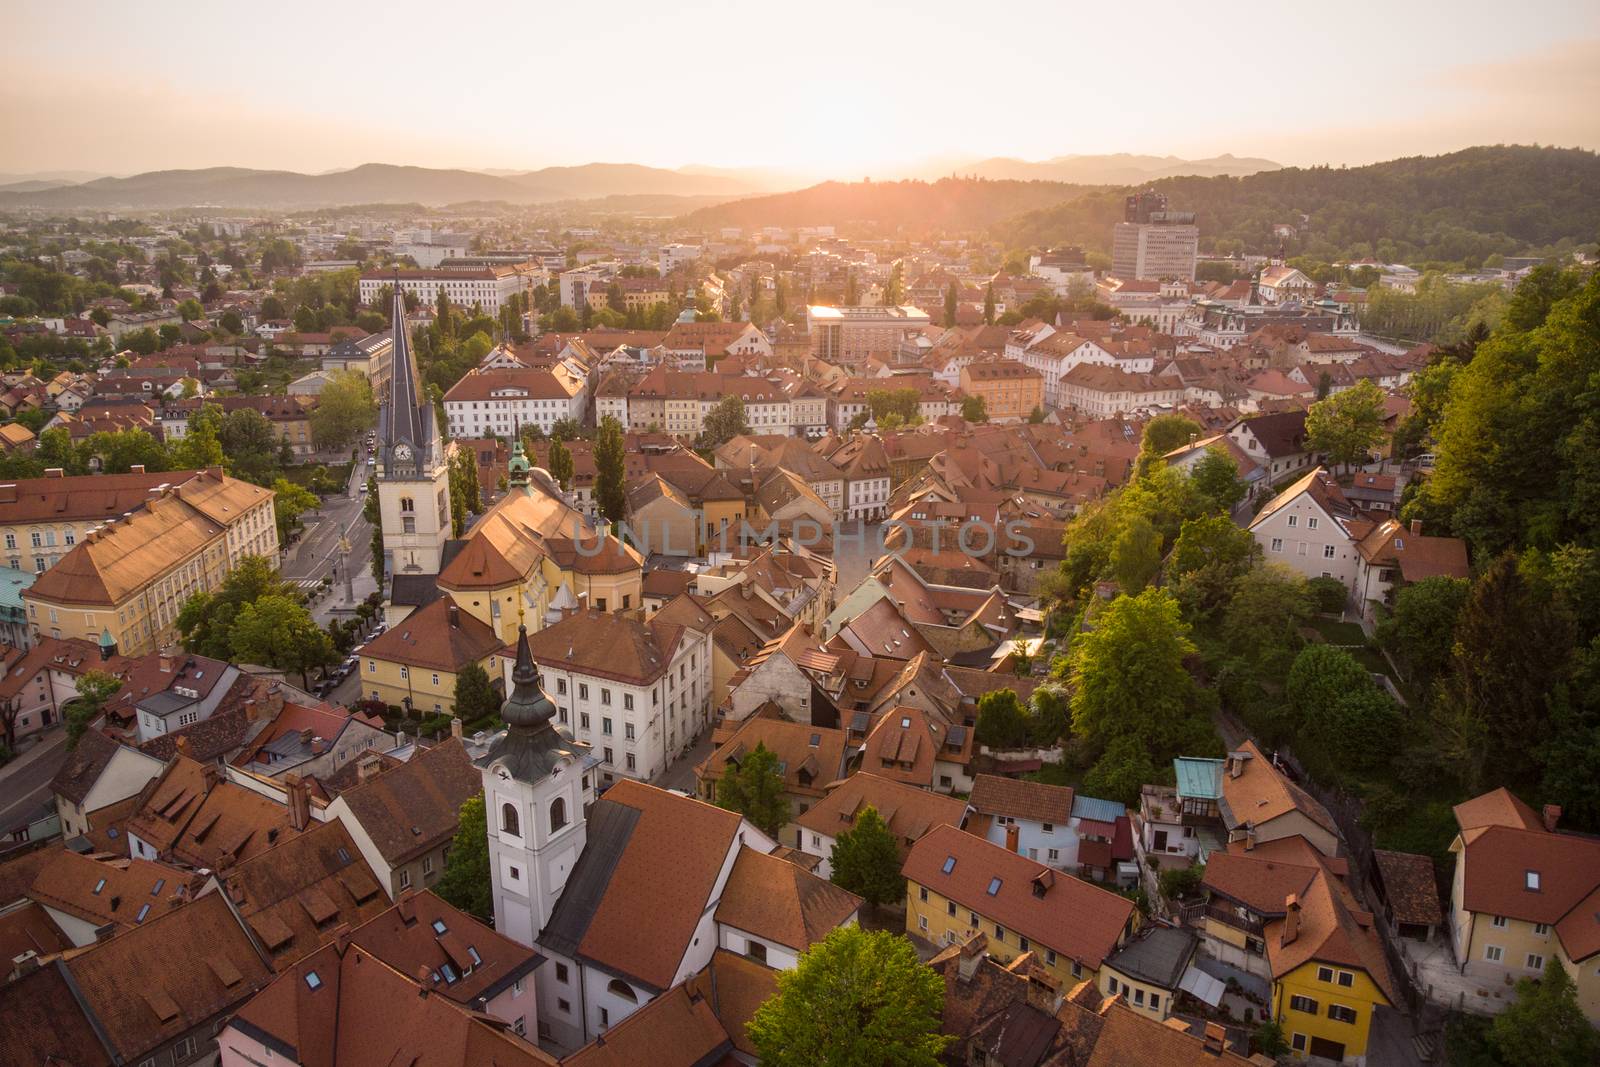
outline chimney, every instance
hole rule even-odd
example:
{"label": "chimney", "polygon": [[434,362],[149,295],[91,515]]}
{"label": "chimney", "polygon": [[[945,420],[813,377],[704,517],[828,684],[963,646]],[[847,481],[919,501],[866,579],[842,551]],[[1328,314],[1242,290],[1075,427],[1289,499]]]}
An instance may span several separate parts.
{"label": "chimney", "polygon": [[167,674],[172,673],[174,665],[174,658],[168,648],[163,648],[159,655],[159,668],[162,673]]}
{"label": "chimney", "polygon": [[415,977],[419,987],[418,994],[420,998],[425,998],[429,995],[432,983],[431,970],[426,964],[420,964],[416,970]]}
{"label": "chimney", "polygon": [[1203,1050],[1207,1056],[1221,1057],[1226,1047],[1226,1030],[1220,1023],[1208,1022],[1205,1026],[1203,1042]]}
{"label": "chimney", "polygon": [[357,771],[358,783],[364,783],[375,777],[381,766],[381,760],[376,753],[371,753],[360,758],[357,765]]}
{"label": "chimney", "polygon": [[1545,804],[1542,810],[1542,821],[1547,832],[1555,833],[1562,811],[1561,806],[1553,804]]}
{"label": "chimney", "polygon": [[130,467],[130,473],[142,475],[146,470],[144,464],[132,464]]}
{"label": "chimney", "polygon": [[266,698],[266,710],[273,718],[281,711],[284,705],[284,698],[281,687],[278,683],[274,682],[268,686]]}
{"label": "chimney", "polygon": [[44,477],[49,478],[64,478],[64,468],[55,467],[53,468],[47,468],[44,473]]}
{"label": "chimney", "polygon": [[968,982],[973,978],[979,963],[986,953],[987,937],[981,931],[973,933],[961,947],[957,965],[959,980]]}
{"label": "chimney", "polygon": [[1236,779],[1242,776],[1244,768],[1245,761],[1248,757],[1241,753],[1231,753],[1228,758],[1227,765],[1229,777]]}
{"label": "chimney", "polygon": [[189,745],[188,737],[184,735],[179,735],[175,740],[175,746],[179,755],[187,757]]}
{"label": "chimney", "polygon": [[207,763],[202,766],[203,789],[208,793],[217,786],[220,777],[220,771],[215,763]]}
{"label": "chimney", "polygon": [[350,942],[351,928],[349,922],[341,922],[334,931],[334,941],[337,953],[342,956]]}
{"label": "chimney", "polygon": [[414,920],[414,890],[409,888],[404,890],[396,897],[394,906],[397,913],[405,924],[410,925]]}
{"label": "chimney", "polygon": [[299,774],[289,774],[285,778],[289,819],[291,827],[296,831],[303,831],[310,822],[310,809],[309,786]]}
{"label": "chimney", "polygon": [[1300,912],[1301,906],[1297,894],[1289,894],[1286,899],[1286,912],[1281,937],[1281,946],[1287,947],[1297,939],[1300,920]]}
{"label": "chimney", "polygon": [[300,739],[302,744],[307,745],[312,743],[314,736],[314,732],[312,728],[305,728],[300,731]]}
{"label": "chimney", "polygon": [[460,716],[453,716],[451,720],[451,737],[457,739],[461,739],[463,735],[463,724]]}
{"label": "chimney", "polygon": [[1418,537],[1422,536],[1422,520],[1419,518],[1415,518],[1410,521],[1409,528],[1412,536]]}
{"label": "chimney", "polygon": [[449,626],[453,629],[458,629],[460,625],[459,606],[453,603],[448,606],[447,614]]}

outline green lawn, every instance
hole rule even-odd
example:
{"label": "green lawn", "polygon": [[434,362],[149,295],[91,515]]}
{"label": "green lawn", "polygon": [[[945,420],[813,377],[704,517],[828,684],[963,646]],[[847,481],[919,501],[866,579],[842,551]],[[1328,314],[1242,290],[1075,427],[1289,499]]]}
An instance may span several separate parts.
{"label": "green lawn", "polygon": [[1308,625],[1318,631],[1329,644],[1341,646],[1364,646],[1366,642],[1366,635],[1358,623],[1346,622],[1315,616]]}

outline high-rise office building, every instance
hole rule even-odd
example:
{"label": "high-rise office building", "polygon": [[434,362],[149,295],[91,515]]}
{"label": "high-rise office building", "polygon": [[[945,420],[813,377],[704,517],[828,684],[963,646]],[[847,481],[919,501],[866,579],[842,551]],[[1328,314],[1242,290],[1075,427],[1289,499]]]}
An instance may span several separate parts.
{"label": "high-rise office building", "polygon": [[1112,274],[1124,279],[1144,278],[1194,280],[1199,230],[1193,213],[1168,211],[1167,196],[1151,189],[1126,197],[1124,221],[1114,225]]}

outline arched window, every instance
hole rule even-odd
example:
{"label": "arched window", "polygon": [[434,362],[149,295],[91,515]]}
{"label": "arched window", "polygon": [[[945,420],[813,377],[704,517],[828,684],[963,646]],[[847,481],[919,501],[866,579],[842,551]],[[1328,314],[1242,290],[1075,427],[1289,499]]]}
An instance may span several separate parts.
{"label": "arched window", "polygon": [[553,834],[565,826],[567,822],[565,799],[559,797],[552,801],[549,809],[550,829]]}
{"label": "arched window", "polygon": [[512,803],[507,802],[502,806],[502,832],[516,836],[520,836],[520,822],[517,807]]}
{"label": "arched window", "polygon": [[409,497],[402,497],[400,501],[400,508],[402,512],[414,512],[415,508],[413,499]]}
{"label": "arched window", "polygon": [[619,979],[614,979],[607,985],[608,992],[631,1003],[637,1003],[637,995],[627,983]]}

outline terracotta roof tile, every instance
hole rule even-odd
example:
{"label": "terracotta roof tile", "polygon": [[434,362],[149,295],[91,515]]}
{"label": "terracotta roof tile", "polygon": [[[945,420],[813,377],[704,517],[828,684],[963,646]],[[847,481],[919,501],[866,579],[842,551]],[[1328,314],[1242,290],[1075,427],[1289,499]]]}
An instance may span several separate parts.
{"label": "terracotta roof tile", "polygon": [[482,779],[460,740],[453,738],[415,755],[406,764],[389,770],[338,797],[353,814],[385,860],[392,866],[405,862],[448,841],[458,828],[460,806],[469,798],[482,792]]}
{"label": "terracotta roof tile", "polygon": [[970,795],[970,803],[978,812],[1066,825],[1070,820],[1074,792],[1072,788],[986,774],[978,774]]}
{"label": "terracotta roof tile", "polygon": [[784,859],[743,847],[738,853],[715,914],[716,921],[802,952],[857,914],[864,900]]}

